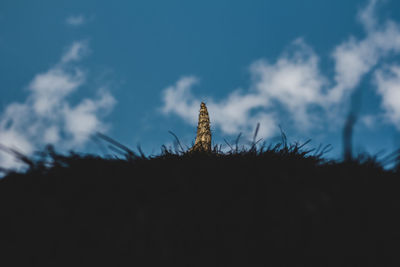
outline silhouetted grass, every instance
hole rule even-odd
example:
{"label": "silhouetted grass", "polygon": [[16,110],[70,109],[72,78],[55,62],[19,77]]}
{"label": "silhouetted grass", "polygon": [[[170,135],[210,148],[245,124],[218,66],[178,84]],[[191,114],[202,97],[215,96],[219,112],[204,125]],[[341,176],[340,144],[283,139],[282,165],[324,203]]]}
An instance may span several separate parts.
{"label": "silhouetted grass", "polygon": [[[399,266],[400,262],[400,167],[386,171],[376,158],[364,156],[344,162],[327,161],[323,157],[329,146],[313,150],[305,150],[305,144],[288,144],[283,134],[281,143],[267,146],[255,138],[248,147],[239,146],[239,138],[232,144],[228,143],[229,151],[223,153],[221,146],[216,145],[211,153],[188,152],[178,143],[174,148],[162,147],[161,155],[147,156],[139,149],[137,153],[106,136],[99,135],[112,147],[113,155],[106,157],[78,154],[60,155],[50,147],[34,160],[29,159],[30,167],[26,173],[10,173],[0,181],[0,266],[262,266]],[[399,160],[398,153],[392,155],[390,160]]]}

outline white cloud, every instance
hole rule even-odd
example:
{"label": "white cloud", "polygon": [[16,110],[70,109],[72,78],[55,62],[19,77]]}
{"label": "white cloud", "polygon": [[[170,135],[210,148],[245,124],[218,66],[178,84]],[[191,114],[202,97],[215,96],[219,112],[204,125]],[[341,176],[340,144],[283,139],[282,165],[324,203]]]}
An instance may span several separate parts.
{"label": "white cloud", "polygon": [[[216,101],[210,98],[206,98],[209,111],[212,116],[212,125],[221,129],[226,134],[236,134],[240,132],[251,134],[259,121],[261,125],[259,133],[261,137],[268,138],[275,134],[278,128],[277,123],[278,114],[272,111],[276,104],[282,104],[295,114],[296,120],[304,126],[309,123],[308,104],[322,104],[323,98],[321,90],[326,80],[318,73],[318,58],[312,50],[300,39],[293,43],[294,53],[286,53],[276,62],[272,64],[263,60],[258,61],[252,64],[250,70],[252,77],[252,87],[245,91],[238,89],[229,94],[226,98],[220,101]],[[191,92],[192,86],[196,84],[198,80],[194,77],[183,77],[176,84],[165,89],[163,97],[164,105],[163,110],[164,114],[172,113],[177,115],[192,124],[196,123],[200,101],[195,98]]]}
{"label": "white cloud", "polygon": [[50,126],[49,128],[44,131],[44,136],[43,134],[44,141],[45,143],[54,144],[59,142],[61,137],[60,136],[59,128],[56,126]]}
{"label": "white cloud", "polygon": [[86,23],[87,20],[84,15],[80,14],[78,15],[72,15],[68,17],[67,17],[66,21],[65,21],[67,25],[74,26],[80,26]]}
{"label": "white cloud", "polygon": [[[45,72],[36,75],[28,85],[29,95],[23,103],[10,103],[0,115],[0,144],[7,147],[13,148],[27,155],[31,155],[33,151],[46,144],[54,144],[59,149],[71,149],[84,145],[92,133],[100,130],[104,130],[108,127],[102,121],[102,117],[115,106],[115,101],[111,94],[104,89],[99,89],[97,98],[81,100],[78,104],[71,104],[68,97],[85,83],[86,73],[74,64],[81,59],[87,49],[87,42],[83,41],[73,43],[61,58],[60,62],[55,65]],[[0,166],[10,168],[21,166],[11,155],[0,151]]]}
{"label": "white cloud", "polygon": [[[207,102],[209,112],[213,115],[212,120],[212,125],[222,128],[224,131],[232,134],[242,130],[248,130],[249,127],[256,125],[256,121],[253,125],[250,124],[254,122],[246,120],[249,112],[256,106],[263,106],[262,100],[255,95],[254,96],[248,95],[242,96],[238,90],[230,94],[224,102],[217,103],[210,99]],[[196,99],[191,93],[192,87],[199,83],[198,79],[192,76],[187,76],[178,80],[175,85],[169,87],[164,90],[163,95],[165,105],[163,106],[162,111],[165,115],[171,113],[177,115],[183,119],[188,123],[195,125],[197,122],[198,110],[200,105],[200,101]]]}
{"label": "white cloud", "polygon": [[335,61],[335,77],[336,85],[330,92],[330,99],[333,101],[339,101],[344,97],[347,92],[351,92],[354,88],[358,86],[364,75],[368,73],[383,59],[392,53],[400,53],[400,29],[399,25],[391,21],[387,21],[383,26],[375,26],[375,28],[371,28],[372,22],[368,23],[366,27],[368,30],[366,39],[361,40],[357,40],[353,37],[336,48],[333,54],[333,57]]}
{"label": "white cloud", "polygon": [[370,0],[364,8],[359,12],[357,17],[360,22],[367,32],[369,32],[373,31],[376,27],[378,23],[377,20],[376,11],[376,7],[379,1],[380,0]]}
{"label": "white cloud", "polygon": [[62,57],[61,62],[65,64],[66,63],[72,62],[75,61],[79,61],[88,51],[88,42],[86,41],[75,41],[67,50],[65,53]]}
{"label": "white cloud", "polygon": [[[332,56],[334,67],[334,77],[328,77],[321,72],[318,64],[319,56],[300,38],[294,41],[291,47],[273,63],[263,60],[259,60],[250,65],[250,73],[252,78],[250,87],[245,90],[235,90],[224,99],[218,101],[205,97],[213,118],[211,118],[213,124],[227,134],[237,134],[238,132],[251,133],[258,120],[268,129],[263,132],[263,137],[271,137],[277,130],[277,124],[282,121],[290,122],[299,130],[304,130],[320,127],[324,120],[328,127],[332,127],[341,113],[345,112],[342,107],[353,90],[359,86],[361,80],[389,55],[400,53],[400,27],[398,23],[388,20],[380,24],[376,15],[376,7],[379,0],[370,0],[366,6],[359,11],[358,18],[365,30],[365,36],[362,40],[351,36],[333,49]],[[197,79],[192,76],[180,79],[175,86],[168,87],[163,94],[164,113],[177,115],[192,124],[196,124],[198,108],[200,100],[192,94],[191,89]],[[276,110],[285,111],[277,114]]]}
{"label": "white cloud", "polygon": [[78,69],[74,73],[68,72],[64,69],[59,67],[55,67],[42,74],[38,74],[31,83],[29,87],[31,91],[31,95],[30,99],[32,103],[34,111],[41,116],[50,116],[54,115],[54,109],[58,109],[61,101],[67,96],[78,88],[84,81],[84,73]]}
{"label": "white cloud", "polygon": [[377,70],[375,73],[375,80],[377,85],[378,91],[382,98],[382,108],[384,109],[386,118],[396,126],[399,131],[400,129],[400,65],[393,65],[384,69]]}
{"label": "white cloud", "polygon": [[[224,132],[230,134],[236,134],[240,132],[247,133],[253,131],[257,123],[255,117],[263,118],[263,121],[274,121],[273,115],[263,116],[266,115],[256,111],[256,109],[266,106],[265,101],[256,94],[242,94],[239,89],[229,95],[226,100],[218,102],[211,100],[207,102],[211,118],[213,125],[220,128]],[[261,128],[265,128],[263,124]],[[268,132],[263,130],[266,134]],[[197,105],[195,109],[198,109]]]}
{"label": "white cloud", "polygon": [[107,92],[100,92],[98,99],[85,99],[81,101],[81,103],[74,107],[69,107],[67,104],[64,108],[63,113],[65,120],[65,131],[71,134],[73,138],[71,145],[75,146],[79,146],[83,144],[87,141],[91,134],[100,129],[105,130],[105,125],[103,124],[98,116],[99,111],[103,112],[108,112],[115,104],[115,99]]}
{"label": "white cloud", "polygon": [[163,93],[163,97],[165,101],[165,104],[162,109],[163,113],[168,113],[172,112],[178,115],[189,123],[196,123],[196,118],[198,111],[199,101],[194,99],[194,97],[191,93],[191,87],[198,83],[198,79],[193,76],[186,76],[178,80],[175,85],[169,87],[165,89]]}
{"label": "white cloud", "polygon": [[[18,151],[22,151],[29,156],[33,151],[33,147],[31,143],[27,139],[25,135],[17,130],[10,128],[12,129],[2,129],[0,132],[0,138],[1,142],[0,144],[0,148],[3,148],[3,144],[7,150],[7,148],[14,149]],[[18,168],[23,165],[18,161],[16,159],[13,155],[8,152],[1,149],[0,152],[0,166],[6,168]]]}
{"label": "white cloud", "polygon": [[327,83],[324,77],[319,73],[318,64],[319,59],[312,49],[308,46],[301,39],[297,39],[293,44],[294,53],[285,53],[273,65],[265,61],[259,61],[252,64],[251,71],[253,78],[253,85],[259,93],[258,97],[263,98],[265,102],[274,103],[278,103],[285,107],[294,117],[295,121],[303,127],[308,127],[312,119],[308,113],[307,109],[311,104],[319,105],[323,105],[324,101],[324,96],[322,90]]}

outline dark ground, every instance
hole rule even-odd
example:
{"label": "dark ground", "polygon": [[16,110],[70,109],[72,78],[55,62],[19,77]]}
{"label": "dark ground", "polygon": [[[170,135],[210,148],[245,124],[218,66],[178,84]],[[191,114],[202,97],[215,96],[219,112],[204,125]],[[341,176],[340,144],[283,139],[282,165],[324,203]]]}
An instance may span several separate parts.
{"label": "dark ground", "polygon": [[202,154],[174,155],[169,153],[153,158],[132,157],[127,159],[115,159],[76,155],[62,156],[50,153],[54,165],[50,168],[36,162],[25,174],[11,173],[0,182],[0,266],[217,266],[400,266],[400,171],[385,171],[373,160],[366,159],[344,163],[326,162],[318,157],[309,156],[295,149],[281,148],[262,152],[258,151],[239,152],[232,155]]}

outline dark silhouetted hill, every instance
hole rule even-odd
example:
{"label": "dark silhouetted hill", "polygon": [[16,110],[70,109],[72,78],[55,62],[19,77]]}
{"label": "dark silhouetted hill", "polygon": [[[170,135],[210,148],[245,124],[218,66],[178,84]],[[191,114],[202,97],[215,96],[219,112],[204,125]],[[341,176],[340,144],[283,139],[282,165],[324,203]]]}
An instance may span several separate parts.
{"label": "dark silhouetted hill", "polygon": [[212,153],[175,154],[166,150],[159,156],[149,158],[127,153],[125,159],[111,158],[73,154],[64,156],[49,151],[46,161],[33,163],[27,173],[10,173],[0,181],[0,266],[249,266],[400,266],[400,172],[395,170],[384,170],[373,158],[342,163],[325,161],[318,155],[312,156],[295,147],[275,147],[264,151],[253,149],[222,154]]}

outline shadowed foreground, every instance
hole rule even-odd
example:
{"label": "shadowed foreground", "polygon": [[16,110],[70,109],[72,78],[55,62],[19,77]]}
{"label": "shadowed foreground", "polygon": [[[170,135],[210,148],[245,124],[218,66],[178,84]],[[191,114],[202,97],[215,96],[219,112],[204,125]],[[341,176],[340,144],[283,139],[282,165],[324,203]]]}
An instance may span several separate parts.
{"label": "shadowed foreground", "polygon": [[92,156],[62,156],[51,153],[53,167],[37,163],[25,174],[12,173],[0,181],[0,266],[163,266],[168,264],[174,266],[400,266],[400,173],[396,171],[385,171],[372,160],[344,163],[323,162],[318,156],[310,156],[296,149],[276,148],[265,151],[250,150],[225,155],[198,153],[175,155],[167,151],[154,159],[127,155],[127,159],[108,159]]}

